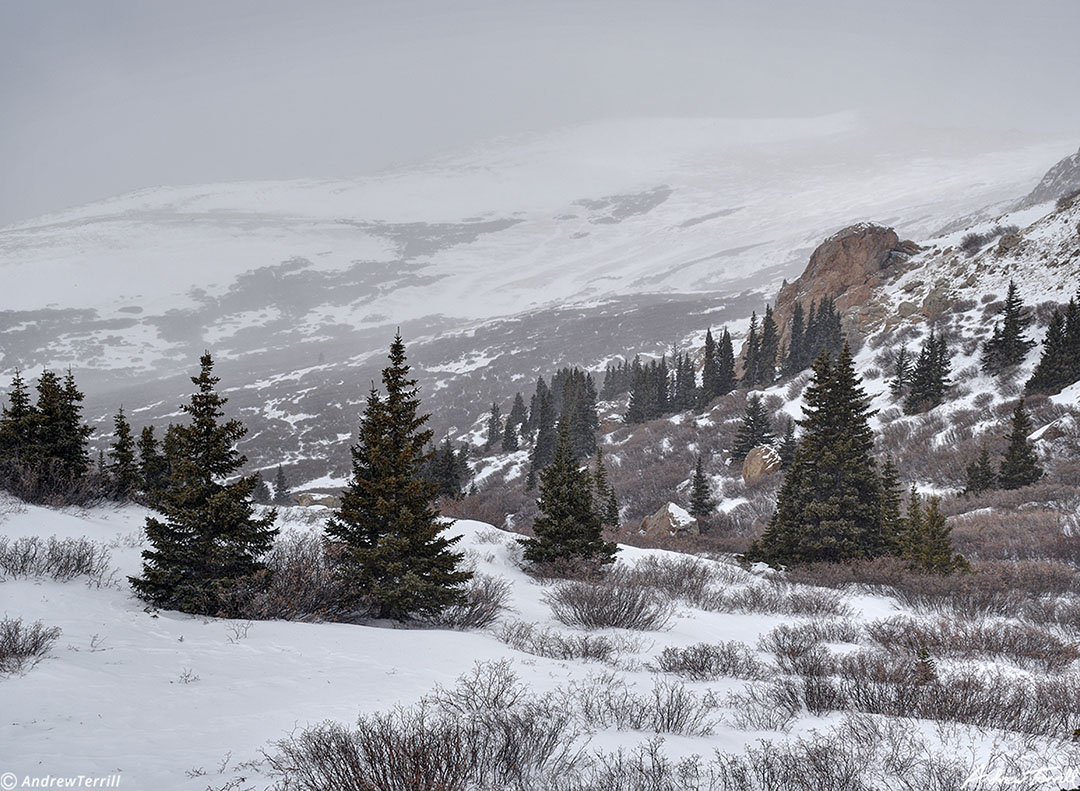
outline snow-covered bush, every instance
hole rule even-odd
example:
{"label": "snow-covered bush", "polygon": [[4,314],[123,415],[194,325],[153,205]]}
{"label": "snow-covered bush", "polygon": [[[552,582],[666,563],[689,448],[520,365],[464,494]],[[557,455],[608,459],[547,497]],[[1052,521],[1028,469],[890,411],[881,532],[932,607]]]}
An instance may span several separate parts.
{"label": "snow-covered bush", "polygon": [[72,538],[58,539],[54,536],[45,539],[39,536],[24,536],[13,541],[6,537],[0,537],[0,574],[16,577],[46,577],[63,583],[84,576],[93,584],[100,586],[108,584],[112,575],[109,550],[104,546],[85,538]]}
{"label": "snow-covered bush", "polygon": [[0,673],[11,674],[26,672],[43,659],[61,634],[61,630],[57,627],[47,628],[39,621],[29,624],[24,624],[23,620],[5,617],[0,622]]}

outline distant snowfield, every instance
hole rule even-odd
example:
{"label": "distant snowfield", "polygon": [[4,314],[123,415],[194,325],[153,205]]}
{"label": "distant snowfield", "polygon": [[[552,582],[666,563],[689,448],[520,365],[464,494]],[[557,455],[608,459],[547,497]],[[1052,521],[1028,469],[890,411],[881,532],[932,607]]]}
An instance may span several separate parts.
{"label": "distant snowfield", "polygon": [[[515,673],[537,694],[612,668],[598,663],[549,660],[511,650],[488,632],[275,622],[245,623],[147,611],[131,594],[122,577],[139,572],[142,508],[130,507],[65,513],[31,506],[2,518],[0,535],[84,536],[111,544],[120,583],[115,587],[89,588],[80,581],[7,580],[1,583],[4,615],[61,627],[64,633],[48,657],[24,676],[0,678],[0,770],[21,777],[122,774],[121,789],[216,789],[238,774],[249,778],[241,787],[266,785],[237,764],[260,758],[260,749],[291,731],[328,719],[352,723],[358,714],[412,704],[438,684],[448,686],[477,663],[508,658]],[[704,641],[739,640],[753,647],[759,636],[793,617],[706,612],[682,605],[666,631],[642,633],[642,649],[615,673],[645,692],[658,677],[642,666],[667,646],[685,646]],[[571,631],[555,622],[541,596],[544,588],[523,574],[512,559],[514,536],[476,522],[456,522],[452,528],[477,570],[511,580],[513,612],[506,617]],[[788,733],[738,730],[723,723],[708,737],[666,736],[665,745],[671,757],[741,751],[761,738],[787,739],[835,724],[841,715],[799,718]],[[883,597],[847,596],[858,620],[886,617],[897,612],[894,601]],[[653,733],[602,730],[591,737],[590,748],[610,750],[645,742]],[[696,692],[739,690],[748,682],[724,679],[689,684]],[[994,737],[958,731],[975,754],[989,749]],[[663,551],[623,547],[618,558],[628,564]],[[731,570],[752,582],[753,574]]]}
{"label": "distant snowfield", "polygon": [[257,347],[236,337],[287,325],[313,338],[328,326],[375,327],[439,314],[466,321],[513,315],[543,305],[655,292],[706,292],[769,286],[802,270],[809,252],[828,234],[855,221],[871,219],[894,225],[904,237],[922,238],[952,218],[1022,194],[1075,143],[977,139],[968,134],[921,131],[905,143],[904,133],[869,126],[850,114],[813,119],[761,121],[658,119],[595,123],[544,133],[496,140],[407,168],[353,181],[313,180],[152,188],[0,229],[0,271],[13,287],[0,300],[0,310],[80,309],[112,324],[50,334],[44,360],[21,360],[25,368],[41,362],[150,370],[177,351],[176,320],[187,318],[185,341],[199,340],[235,355]]}

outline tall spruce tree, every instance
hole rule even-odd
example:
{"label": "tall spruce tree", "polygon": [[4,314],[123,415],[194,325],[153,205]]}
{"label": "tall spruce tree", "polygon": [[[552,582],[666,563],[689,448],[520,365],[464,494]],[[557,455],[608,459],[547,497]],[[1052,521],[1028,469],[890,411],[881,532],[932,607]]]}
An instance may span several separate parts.
{"label": "tall spruce tree", "polygon": [[507,419],[503,432],[500,448],[502,452],[513,452],[519,450],[519,440],[517,430],[517,425],[510,420]]}
{"label": "tall spruce tree", "polygon": [[737,385],[737,380],[735,370],[735,361],[733,343],[729,332],[725,326],[717,347],[717,375],[716,396],[723,396],[733,391]]}
{"label": "tall spruce tree", "polygon": [[881,483],[872,458],[873,436],[867,421],[872,413],[855,371],[849,348],[845,344],[834,364],[825,349],[814,363],[814,379],[805,392],[804,418],[799,423],[803,430],[794,461],[786,473],[778,497],[776,509],[763,536],[746,553],[747,560],[779,564],[839,560],[875,556],[887,542],[881,534]]}
{"label": "tall spruce tree", "polygon": [[712,512],[715,506],[715,502],[712,497],[710,484],[704,470],[704,463],[702,455],[698,454],[692,478],[691,497],[689,513],[697,519],[707,518]]}
{"label": "tall spruce tree", "polygon": [[11,489],[16,489],[15,483],[20,476],[25,464],[33,460],[35,453],[35,430],[37,422],[36,411],[26,384],[21,375],[20,371],[16,368],[7,400],[0,417],[0,486]]}
{"label": "tall spruce tree", "polygon": [[498,403],[493,401],[489,415],[486,428],[486,439],[484,447],[485,451],[490,451],[502,437],[503,433],[501,411]]}
{"label": "tall spruce tree", "polygon": [[978,457],[966,469],[967,482],[963,494],[967,496],[978,494],[997,488],[997,473],[990,458],[988,447],[985,442]]}
{"label": "tall spruce tree", "polygon": [[984,371],[991,374],[996,374],[1023,361],[1027,353],[1035,344],[1023,334],[1031,320],[1020,298],[1015,282],[1010,281],[1005,302],[1002,311],[1001,321],[995,324],[992,338],[984,343],[981,364]]}
{"label": "tall spruce tree", "polygon": [[271,546],[277,531],[273,526],[277,514],[272,511],[261,519],[254,518],[251,496],[257,484],[254,476],[241,477],[230,483],[226,483],[247,461],[234,447],[247,431],[237,419],[221,422],[226,399],[215,391],[219,378],[212,375],[213,361],[208,351],[200,358],[200,375],[191,379],[197,390],[181,408],[191,422],[175,427],[176,453],[167,489],[153,507],[163,518],[147,517],[145,531],[152,548],[143,552],[143,576],[128,578],[137,595],[156,606],[212,616],[221,610],[223,596],[231,587],[265,568],[259,559]]}
{"label": "tall spruce tree", "polygon": [[507,422],[508,425],[512,425],[516,427],[522,427],[528,422],[528,412],[521,393],[517,392],[515,395],[512,407]]}
{"label": "tall spruce tree", "polygon": [[739,383],[742,387],[752,389],[757,386],[760,380],[760,367],[761,337],[756,310],[752,315],[746,338],[743,366],[743,373]]}
{"label": "tall spruce tree", "polygon": [[587,471],[580,468],[572,453],[568,430],[564,427],[559,430],[559,439],[552,463],[540,472],[540,494],[537,504],[540,514],[534,522],[533,530],[535,538],[522,540],[525,560],[536,565],[569,561],[599,566],[613,562],[617,549],[616,545],[603,539],[601,518],[593,501],[593,484]]}
{"label": "tall spruce tree", "polygon": [[761,336],[757,364],[756,387],[768,387],[773,383],[776,377],[779,337],[771,306],[767,305],[762,322]]}
{"label": "tall spruce tree", "polygon": [[274,484],[273,504],[280,506],[292,506],[291,487],[281,464],[279,464],[276,470]]}
{"label": "tall spruce tree", "polygon": [[891,394],[896,398],[902,398],[906,392],[911,380],[913,371],[912,366],[911,357],[905,344],[898,352],[894,361],[893,372],[893,377],[889,385]]}
{"label": "tall spruce tree", "polygon": [[785,431],[777,450],[777,452],[781,460],[782,468],[786,469],[790,467],[793,462],[798,443],[795,435],[794,426],[794,422],[791,418],[787,418],[785,426]]}
{"label": "tall spruce tree", "polygon": [[160,452],[154,432],[153,426],[147,426],[142,429],[138,443],[139,471],[144,502],[150,505],[158,503],[168,485],[169,477],[169,464],[164,454]]}
{"label": "tall spruce tree", "polygon": [[782,372],[783,376],[793,376],[805,369],[805,315],[801,302],[796,302],[793,310],[786,353],[783,357]]}
{"label": "tall spruce tree", "polygon": [[706,334],[703,351],[702,384],[698,394],[698,407],[704,407],[719,395],[720,383],[720,375],[717,345],[709,327]]}
{"label": "tall spruce tree", "polygon": [[735,464],[742,464],[746,457],[753,448],[771,443],[774,438],[770,425],[769,416],[760,395],[753,395],[748,398],[743,419],[738,430],[731,454],[731,461]]}
{"label": "tall spruce tree", "polygon": [[114,417],[114,438],[109,451],[109,461],[107,467],[111,483],[111,493],[114,498],[122,501],[133,500],[141,486],[141,482],[135,453],[136,445],[131,429],[121,406]]}
{"label": "tall spruce tree", "polygon": [[383,396],[372,386],[360,424],[357,443],[352,447],[352,474],[341,503],[326,526],[327,538],[338,545],[341,559],[337,571],[353,604],[370,606],[378,617],[400,619],[432,615],[462,600],[462,587],[473,575],[459,568],[464,555],[451,550],[460,537],[449,537],[433,505],[438,487],[420,477],[432,431],[423,428],[430,416],[420,413],[419,391],[407,363],[404,344],[399,333],[390,345],[389,364],[382,372]]}
{"label": "tall spruce tree", "polygon": [[998,474],[998,486],[1002,489],[1016,489],[1035,483],[1044,475],[1034,449],[1027,439],[1032,429],[1029,417],[1024,408],[1024,399],[1020,399],[1013,414],[1007,448],[1001,461]]}
{"label": "tall spruce tree", "polygon": [[553,460],[557,439],[555,424],[555,415],[552,395],[541,377],[538,381],[537,393],[534,398],[536,415],[535,420],[530,414],[530,419],[535,421],[536,431],[536,438],[530,458],[530,479],[535,481],[535,476]]}
{"label": "tall spruce tree", "polygon": [[872,549],[874,555],[901,555],[906,529],[905,523],[901,513],[903,491],[900,484],[899,471],[891,456],[887,456],[881,470],[881,527],[879,535],[880,544]]}
{"label": "tall spruce tree", "polygon": [[272,504],[272,495],[266,482],[259,471],[254,474],[256,481],[256,486],[253,491],[252,498],[253,502],[260,505],[268,505]]}
{"label": "tall spruce tree", "polygon": [[595,467],[593,475],[594,493],[594,503],[603,525],[616,527],[619,525],[619,506],[614,488],[611,484],[603,458],[603,451],[598,446],[595,459]]}
{"label": "tall spruce tree", "polygon": [[949,361],[947,343],[944,337],[939,335],[933,329],[923,346],[912,371],[908,392],[903,404],[905,413],[914,414],[928,411],[944,402],[945,394],[951,383],[949,376],[951,366]]}
{"label": "tall spruce tree", "polygon": [[437,486],[437,497],[461,498],[463,481],[458,455],[447,435],[442,444],[429,455],[429,460],[422,468],[422,476]]}
{"label": "tall spruce tree", "polygon": [[1030,394],[1040,393],[1047,394],[1056,393],[1080,379],[1080,307],[1076,298],[1072,298],[1065,310],[1055,310],[1045,335],[1040,359],[1026,385],[1026,392]]}

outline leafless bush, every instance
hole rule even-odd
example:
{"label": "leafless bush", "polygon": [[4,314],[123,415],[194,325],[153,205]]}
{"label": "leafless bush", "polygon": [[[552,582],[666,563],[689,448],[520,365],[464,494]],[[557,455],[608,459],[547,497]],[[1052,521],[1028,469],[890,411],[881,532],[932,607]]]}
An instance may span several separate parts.
{"label": "leafless bush", "polygon": [[[582,758],[570,715],[555,708],[549,701],[528,695],[520,688],[507,695],[469,700],[470,690],[442,701],[436,696],[417,707],[361,717],[355,730],[329,721],[279,741],[268,758],[271,769],[280,777],[284,788],[308,791],[418,791],[461,791],[476,788],[528,789],[573,770]],[[484,668],[478,668],[475,674],[484,675]]]}
{"label": "leafless bush", "polygon": [[25,673],[44,658],[62,632],[58,627],[47,628],[39,621],[29,624],[24,624],[23,620],[5,617],[0,622],[0,673],[7,674]]}
{"label": "leafless bush", "polygon": [[798,398],[802,393],[812,376],[811,372],[805,371],[796,376],[787,386],[786,395],[788,400],[792,401]]}
{"label": "leafless bush", "polygon": [[84,538],[74,538],[58,539],[54,536],[45,539],[39,536],[30,536],[11,540],[6,537],[0,537],[0,572],[14,578],[23,577],[46,577],[63,583],[85,575],[89,582],[100,587],[109,583],[114,573],[110,566],[110,552],[105,546]]}
{"label": "leafless bush", "polygon": [[614,662],[622,653],[635,653],[641,649],[641,641],[637,638],[624,635],[597,635],[559,632],[521,621],[514,621],[502,625],[495,636],[511,648],[545,658],[567,660],[591,660],[603,662]]}
{"label": "leafless bush", "polygon": [[511,585],[508,579],[480,573],[476,573],[465,586],[463,593],[463,601],[447,607],[429,621],[438,626],[457,629],[479,629],[494,623],[507,606],[511,591]]}
{"label": "leafless bush", "polygon": [[959,248],[966,253],[968,257],[974,256],[989,239],[986,235],[974,232],[969,232],[963,236],[959,244]]}
{"label": "leafless bush", "polygon": [[810,588],[803,588],[776,582],[760,582],[729,590],[718,591],[700,604],[705,610],[725,612],[754,612],[789,615],[823,615],[842,616],[851,615],[850,607],[844,603],[842,594]]}
{"label": "leafless bush", "polygon": [[719,720],[715,713],[721,704],[712,693],[698,695],[681,684],[664,681],[656,682],[649,694],[638,694],[622,679],[610,672],[572,683],[564,692],[566,709],[577,710],[580,719],[586,728],[647,731],[695,736],[709,735]]}
{"label": "leafless bush", "polygon": [[334,546],[326,544],[319,533],[288,531],[280,534],[265,560],[266,570],[239,582],[222,596],[222,616],[253,620],[334,621],[353,622],[368,616],[370,611],[345,606],[346,593],[335,573]]}
{"label": "leafless bush", "polygon": [[681,675],[693,681],[702,681],[713,680],[722,676],[743,679],[756,679],[766,676],[766,669],[757,659],[749,647],[739,641],[728,641],[720,643],[699,643],[685,648],[667,647],[656,658],[653,669],[663,672]]}
{"label": "leafless bush", "polygon": [[736,565],[704,561],[689,555],[678,557],[652,555],[640,560],[631,568],[620,572],[625,580],[631,583],[655,589],[672,598],[681,599],[693,604],[708,600],[714,585],[729,584],[744,581],[751,575]]}
{"label": "leafless bush", "polygon": [[886,649],[904,651],[914,657],[923,647],[935,655],[965,657],[1003,657],[1023,665],[1035,665],[1049,672],[1057,672],[1065,669],[1080,657],[1080,652],[1075,645],[1068,644],[1049,632],[1029,625],[985,621],[973,622],[942,618],[930,623],[902,615],[869,623],[866,630],[871,640]]}
{"label": "leafless bush", "polygon": [[588,629],[621,628],[640,630],[656,630],[664,627],[673,614],[674,608],[671,601],[654,589],[616,576],[596,584],[572,581],[560,583],[544,594],[543,599],[551,608],[553,616],[564,624]]}

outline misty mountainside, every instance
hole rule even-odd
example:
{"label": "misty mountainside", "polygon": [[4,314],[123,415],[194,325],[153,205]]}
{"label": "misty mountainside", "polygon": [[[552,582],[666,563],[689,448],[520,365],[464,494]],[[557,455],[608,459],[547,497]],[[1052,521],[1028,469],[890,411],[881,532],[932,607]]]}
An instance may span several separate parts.
{"label": "misty mountainside", "polygon": [[658,353],[704,328],[744,320],[785,278],[796,276],[821,238],[859,219],[893,225],[904,238],[926,239],[957,218],[1002,211],[1059,159],[1067,146],[937,132],[912,138],[902,130],[876,129],[847,114],[800,121],[652,120],[599,123],[497,141],[368,178],[164,187],[133,193],[0,230],[0,266],[11,288],[0,312],[3,374],[73,367],[87,392],[86,415],[103,429],[120,402],[138,425],[172,420],[202,349],[213,351],[231,406],[252,430],[242,446],[256,468],[286,463],[294,481],[333,487],[344,479],[359,406],[382,364],[390,336],[400,326],[437,432],[466,430],[492,399],[530,391],[537,375],[567,364],[601,369],[611,356],[628,350]]}

